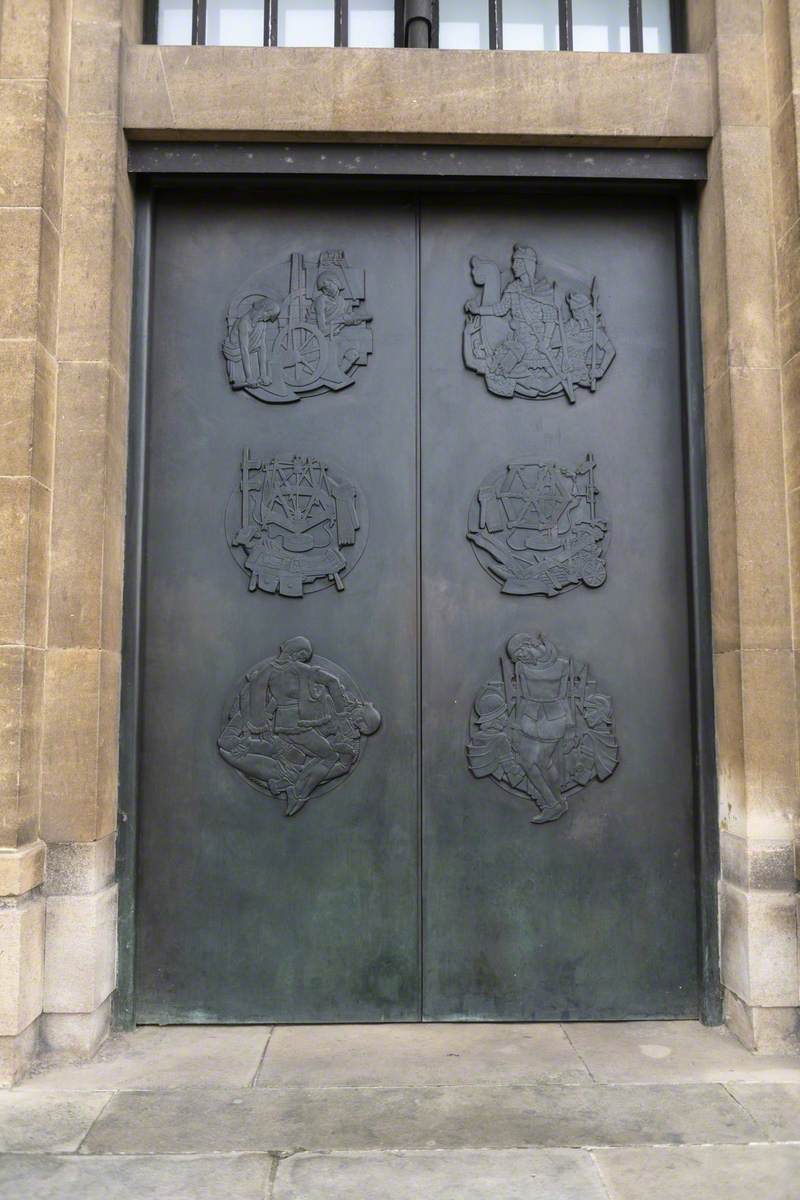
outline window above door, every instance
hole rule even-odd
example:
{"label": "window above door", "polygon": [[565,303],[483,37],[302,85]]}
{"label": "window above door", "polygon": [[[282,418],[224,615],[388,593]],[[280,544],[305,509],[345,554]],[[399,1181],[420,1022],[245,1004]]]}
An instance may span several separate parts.
{"label": "window above door", "polygon": [[150,0],[149,40],[164,45],[199,45],[392,48],[408,45],[449,49],[498,49],[528,51],[568,50],[581,51],[667,53],[683,49],[683,0]]}

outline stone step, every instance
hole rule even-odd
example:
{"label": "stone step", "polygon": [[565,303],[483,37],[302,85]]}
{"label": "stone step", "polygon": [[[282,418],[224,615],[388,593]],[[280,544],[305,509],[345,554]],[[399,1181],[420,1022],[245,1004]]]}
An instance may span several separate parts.
{"label": "stone step", "polygon": [[540,1085],[532,1086],[352,1087],[133,1091],[115,1094],[82,1143],[81,1153],[151,1154],[256,1152],[285,1154],[299,1151],[477,1149],[768,1142],[768,1134],[721,1084],[667,1085]]}
{"label": "stone step", "polygon": [[121,1200],[279,1200],[610,1200],[638,1200],[651,1196],[666,1200],[752,1200],[763,1196],[773,1200],[797,1200],[797,1180],[800,1176],[800,1144],[768,1145],[666,1146],[590,1150],[570,1149],[402,1151],[302,1153],[279,1159],[266,1155],[58,1155],[18,1154],[0,1155],[0,1195],[20,1200]]}

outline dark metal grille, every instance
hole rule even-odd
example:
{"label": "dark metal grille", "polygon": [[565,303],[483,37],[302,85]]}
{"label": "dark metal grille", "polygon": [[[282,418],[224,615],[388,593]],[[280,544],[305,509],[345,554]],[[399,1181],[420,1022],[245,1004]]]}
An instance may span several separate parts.
{"label": "dark metal grille", "polygon": [[[439,47],[439,0],[395,0],[394,43],[395,47],[435,48]],[[558,48],[563,51],[573,51],[573,0],[558,0]],[[644,48],[643,27],[643,0],[628,0],[629,39],[631,52],[642,52]],[[503,0],[486,0],[488,7],[488,49],[503,49]],[[670,0],[671,49],[674,53],[685,49],[685,0]],[[207,0],[192,0],[191,23],[191,45],[206,45],[207,25]],[[334,0],[333,23],[333,46],[348,46],[348,0]],[[278,46],[278,0],[264,0],[263,46]],[[145,40],[154,43],[158,41],[158,14],[159,0],[148,0]]]}

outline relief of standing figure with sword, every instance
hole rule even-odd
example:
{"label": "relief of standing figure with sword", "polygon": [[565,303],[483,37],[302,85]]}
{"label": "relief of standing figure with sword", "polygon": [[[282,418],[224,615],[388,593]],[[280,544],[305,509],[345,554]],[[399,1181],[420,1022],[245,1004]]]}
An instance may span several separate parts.
{"label": "relief of standing figure with sword", "polygon": [[538,276],[539,258],[534,247],[518,244],[513,247],[510,273],[491,260],[473,257],[470,264],[473,281],[482,289],[479,295],[467,300],[463,345],[465,364],[484,376],[489,391],[507,399],[519,394],[536,400],[562,395],[575,404],[578,386],[594,391],[611,364],[615,351],[599,308],[599,291],[596,277],[590,281],[568,266],[553,266],[554,280]]}

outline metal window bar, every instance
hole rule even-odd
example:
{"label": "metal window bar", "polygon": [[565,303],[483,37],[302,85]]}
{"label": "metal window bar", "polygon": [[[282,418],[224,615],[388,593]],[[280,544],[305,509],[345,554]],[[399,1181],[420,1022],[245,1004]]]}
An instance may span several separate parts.
{"label": "metal window bar", "polygon": [[502,20],[502,0],[488,0],[489,4],[489,45],[490,49],[502,49]]}
{"label": "metal window bar", "polygon": [[572,6],[571,0],[559,0],[559,47],[561,51],[571,51],[573,47],[573,29]]}
{"label": "metal window bar", "polygon": [[206,40],[206,0],[193,0],[192,23],[192,42],[196,45],[204,45]]}
{"label": "metal window bar", "polygon": [[[395,47],[439,47],[439,0],[395,0]],[[573,47],[573,27],[572,0],[558,0],[559,34],[559,49],[569,52]],[[676,52],[685,49],[685,0],[672,0],[670,10],[672,49]],[[631,52],[643,52],[643,25],[642,0],[628,0]],[[487,0],[489,12],[489,44],[491,49],[503,49],[503,29],[502,0]],[[278,0],[264,0],[264,46],[278,46]],[[334,46],[348,46],[348,0],[334,0]],[[204,45],[206,41],[206,0],[192,0],[192,45]],[[158,0],[151,0],[147,7],[145,30],[145,40],[152,43],[157,42],[158,20]]]}
{"label": "metal window bar", "polygon": [[278,22],[278,0],[265,0],[264,5],[264,46],[277,46]]}
{"label": "metal window bar", "polygon": [[341,47],[348,45],[348,0],[334,0],[334,46]]}
{"label": "metal window bar", "polygon": [[636,53],[643,53],[642,0],[629,0],[629,37],[630,51]]}

